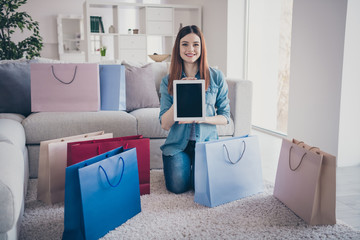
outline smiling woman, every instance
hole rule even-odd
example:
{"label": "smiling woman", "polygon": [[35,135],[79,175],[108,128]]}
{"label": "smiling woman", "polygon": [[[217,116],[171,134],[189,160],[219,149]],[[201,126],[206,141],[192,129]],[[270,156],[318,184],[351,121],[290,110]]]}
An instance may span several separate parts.
{"label": "smiling woman", "polygon": [[[169,75],[163,78],[160,87],[161,98],[160,101],[160,111],[159,118],[163,129],[170,131],[164,145],[160,146],[163,153],[163,166],[166,186],[169,191],[176,193],[182,193],[194,188],[194,174],[195,143],[200,142],[214,140],[218,139],[218,135],[216,125],[224,125],[229,122],[230,114],[230,108],[228,96],[228,87],[222,72],[208,66],[205,41],[204,37],[200,29],[194,25],[182,27],[177,35],[173,49]],[[197,121],[174,121],[174,107],[173,84],[175,80],[182,80],[199,81],[200,78],[204,81],[206,91],[205,96],[206,108],[205,120]],[[187,100],[194,101],[195,95],[186,93],[188,94],[177,95],[177,101],[181,101],[181,98],[191,98]],[[194,108],[194,103],[189,107]]]}

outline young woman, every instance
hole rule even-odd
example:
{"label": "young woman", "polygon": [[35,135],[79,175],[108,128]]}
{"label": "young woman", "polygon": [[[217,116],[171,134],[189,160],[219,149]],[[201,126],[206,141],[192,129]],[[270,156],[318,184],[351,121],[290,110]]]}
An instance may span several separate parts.
{"label": "young woman", "polygon": [[[179,194],[194,188],[194,172],[195,142],[200,142],[214,140],[218,138],[216,125],[223,125],[228,124],[230,116],[230,109],[228,95],[228,87],[221,71],[212,68],[208,66],[206,49],[204,37],[200,29],[195,25],[183,27],[178,34],[173,49],[169,75],[163,78],[160,87],[161,98],[160,101],[160,112],[159,116],[162,128],[170,131],[165,142],[161,147],[163,155],[163,166],[166,186],[169,191]],[[173,90],[173,81],[178,79],[189,80],[205,79],[206,97],[206,116],[205,121],[191,122],[175,122],[174,117],[173,98],[172,94]]]}

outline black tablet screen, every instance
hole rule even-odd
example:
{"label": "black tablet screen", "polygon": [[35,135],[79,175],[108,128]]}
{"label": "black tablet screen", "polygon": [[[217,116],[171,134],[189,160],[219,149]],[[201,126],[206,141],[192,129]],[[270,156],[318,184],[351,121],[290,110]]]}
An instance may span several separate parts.
{"label": "black tablet screen", "polygon": [[177,116],[180,117],[202,117],[202,85],[197,83],[192,84],[192,83],[188,84],[178,84],[176,85],[177,97]]}

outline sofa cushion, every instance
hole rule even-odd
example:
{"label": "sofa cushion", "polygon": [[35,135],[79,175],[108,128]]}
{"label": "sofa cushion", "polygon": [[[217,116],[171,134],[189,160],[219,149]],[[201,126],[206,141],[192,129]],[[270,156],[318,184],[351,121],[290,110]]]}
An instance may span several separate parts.
{"label": "sofa cushion", "polygon": [[33,113],[26,118],[23,122],[23,124],[26,134],[26,144],[39,144],[41,141],[53,139],[103,130],[107,133],[113,133],[114,137],[117,137],[137,134],[137,125],[135,117],[123,111],[101,111],[97,112],[45,112]]}
{"label": "sofa cushion", "polygon": [[135,117],[136,117],[138,125],[138,134],[145,136],[143,137],[154,138],[166,138],[168,134],[168,131],[163,130],[159,121],[159,116],[160,108],[144,108],[142,109],[138,109],[134,111],[133,111],[129,113]]}
{"label": "sofa cushion", "polygon": [[31,113],[30,84],[30,60],[21,59],[19,60],[15,60],[1,61],[0,64],[0,113],[18,113],[26,116]]}
{"label": "sofa cushion", "polygon": [[22,124],[17,121],[10,119],[0,119],[0,142],[7,142],[14,145],[22,151],[24,151],[25,145],[25,133]]}
{"label": "sofa cushion", "polygon": [[156,62],[150,64],[152,68],[156,89],[156,90],[160,97],[159,91],[162,79],[169,73],[169,70],[170,62]]}
{"label": "sofa cushion", "polygon": [[121,63],[123,65],[128,69],[128,68],[133,67],[142,67],[146,65],[150,65],[152,69],[153,74],[156,88],[156,90],[159,96],[160,96],[159,92],[161,80],[169,73],[170,62],[154,62],[149,64],[149,63],[136,62],[128,61],[123,60]]}
{"label": "sofa cushion", "polygon": [[136,109],[143,108],[159,107],[159,98],[156,89],[151,64],[140,67],[135,67],[131,66],[126,68],[126,111],[132,111]]}
{"label": "sofa cushion", "polygon": [[[138,124],[138,133],[145,137],[154,138],[166,138],[168,134],[168,131],[163,130],[159,121],[159,116],[160,108],[145,108],[143,109],[138,109],[134,111],[130,112],[130,114],[136,117]],[[231,118],[229,124],[225,125],[217,125],[218,135],[221,136],[232,136],[234,133],[234,123]]]}

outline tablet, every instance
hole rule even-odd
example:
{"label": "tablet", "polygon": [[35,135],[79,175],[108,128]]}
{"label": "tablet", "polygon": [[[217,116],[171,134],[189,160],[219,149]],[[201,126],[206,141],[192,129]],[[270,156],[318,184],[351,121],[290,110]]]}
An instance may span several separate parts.
{"label": "tablet", "polygon": [[174,116],[174,121],[200,121],[205,120],[206,111],[205,106],[205,80],[174,80],[173,82]]}

